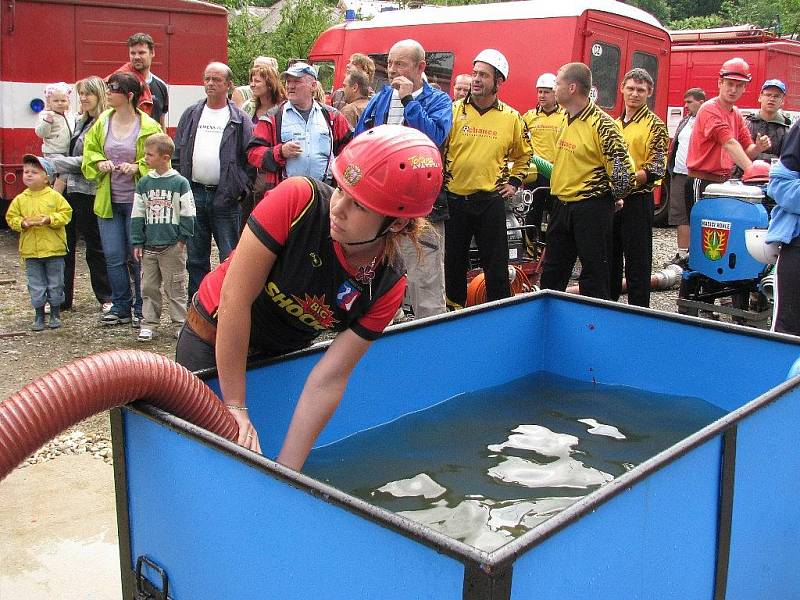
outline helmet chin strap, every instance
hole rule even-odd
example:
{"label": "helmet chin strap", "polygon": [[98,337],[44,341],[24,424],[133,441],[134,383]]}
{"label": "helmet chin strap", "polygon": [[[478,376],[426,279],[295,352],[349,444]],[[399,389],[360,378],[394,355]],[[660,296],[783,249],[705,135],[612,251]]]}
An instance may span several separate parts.
{"label": "helmet chin strap", "polygon": [[371,239],[363,241],[353,242],[342,242],[342,244],[350,246],[364,245],[365,244],[371,243],[385,236],[389,232],[391,225],[395,222],[395,217],[391,217],[387,216],[384,220],[375,237]]}

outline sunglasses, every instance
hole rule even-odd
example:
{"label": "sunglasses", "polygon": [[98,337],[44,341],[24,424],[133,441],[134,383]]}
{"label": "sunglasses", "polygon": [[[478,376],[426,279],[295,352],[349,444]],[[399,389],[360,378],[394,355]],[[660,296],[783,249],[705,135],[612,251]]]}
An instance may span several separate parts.
{"label": "sunglasses", "polygon": [[118,83],[113,82],[106,85],[107,91],[114,93],[120,93],[124,94],[128,92]]}

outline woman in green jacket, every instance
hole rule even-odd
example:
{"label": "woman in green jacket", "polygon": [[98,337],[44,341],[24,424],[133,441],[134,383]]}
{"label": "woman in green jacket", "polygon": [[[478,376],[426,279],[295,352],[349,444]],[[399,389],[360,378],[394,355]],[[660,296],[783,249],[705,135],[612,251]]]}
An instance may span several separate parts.
{"label": "woman in green jacket", "polygon": [[[100,115],[85,137],[82,170],[85,177],[98,183],[93,209],[97,217],[112,293],[112,309],[100,319],[103,325],[131,324],[133,311],[134,326],[141,320],[142,303],[139,264],[133,260],[130,236],[131,212],[136,182],[148,171],[144,159],[144,141],[151,135],[161,132],[159,124],[136,107],[142,91],[141,85],[135,77],[127,73],[114,73],[107,80],[107,103],[111,108]],[[133,275],[134,294],[131,293],[129,268]]]}

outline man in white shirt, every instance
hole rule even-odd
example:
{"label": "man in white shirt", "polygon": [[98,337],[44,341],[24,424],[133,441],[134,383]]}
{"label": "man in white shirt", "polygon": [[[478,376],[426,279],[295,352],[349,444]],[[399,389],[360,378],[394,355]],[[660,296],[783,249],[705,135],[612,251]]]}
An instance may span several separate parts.
{"label": "man in white shirt", "polygon": [[694,202],[694,194],[691,188],[693,180],[688,176],[688,169],[686,163],[690,140],[697,112],[707,97],[701,88],[691,88],[685,92],[684,99],[685,114],[678,126],[673,140],[667,165],[667,169],[671,176],[669,190],[669,224],[677,226],[677,242],[678,252],[671,262],[686,268],[688,264],[688,253],[690,234],[689,218],[691,207]]}
{"label": "man in white shirt", "polygon": [[229,100],[227,95],[232,86],[232,72],[224,63],[212,62],[205,69],[203,79],[206,98],[186,109],[176,129],[173,167],[190,181],[197,211],[194,236],[187,241],[187,268],[189,276],[188,294],[190,299],[197,290],[201,280],[210,270],[211,240],[213,236],[219,251],[220,261],[224,261],[238,242],[240,227],[240,199],[251,190],[251,171],[246,161],[246,149],[252,135],[252,120]]}

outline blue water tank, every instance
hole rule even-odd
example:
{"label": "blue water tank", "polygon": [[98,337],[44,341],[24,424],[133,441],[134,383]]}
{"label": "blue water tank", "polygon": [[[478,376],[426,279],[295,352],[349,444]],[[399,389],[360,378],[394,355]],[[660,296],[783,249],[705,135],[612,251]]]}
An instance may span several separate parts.
{"label": "blue water tank", "polygon": [[768,215],[762,204],[763,191],[758,187],[728,182],[708,186],[701,200],[692,207],[690,221],[690,247],[689,268],[719,282],[741,281],[758,278],[765,266],[752,258],[746,249],[745,230],[752,228],[766,228],[768,224]]}

